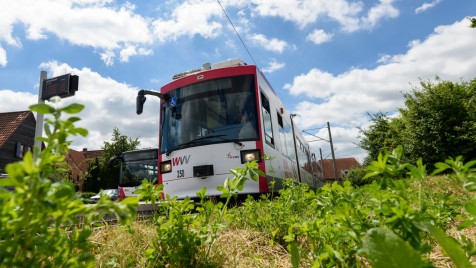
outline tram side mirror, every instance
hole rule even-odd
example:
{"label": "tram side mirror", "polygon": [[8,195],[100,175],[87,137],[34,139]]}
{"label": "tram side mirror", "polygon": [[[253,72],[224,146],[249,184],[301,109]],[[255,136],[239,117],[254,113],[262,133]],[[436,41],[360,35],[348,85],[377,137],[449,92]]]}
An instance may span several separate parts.
{"label": "tram side mirror", "polygon": [[143,93],[139,92],[137,97],[136,100],[136,112],[139,116],[143,111],[143,106],[146,100],[146,98]]}
{"label": "tram side mirror", "polygon": [[116,160],[120,160],[123,161],[123,158],[119,156],[120,157],[113,157],[108,161],[107,166],[107,167],[110,171],[114,165],[114,163]]}

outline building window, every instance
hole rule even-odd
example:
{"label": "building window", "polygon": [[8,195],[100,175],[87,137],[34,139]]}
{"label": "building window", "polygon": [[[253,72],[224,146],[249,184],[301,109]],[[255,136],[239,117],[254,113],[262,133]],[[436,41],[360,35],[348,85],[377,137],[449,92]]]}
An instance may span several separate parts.
{"label": "building window", "polygon": [[16,146],[15,156],[19,158],[23,158],[23,157],[26,153],[26,152],[30,151],[30,152],[32,151],[32,147],[27,145],[21,144],[19,141],[18,143],[17,141]]}

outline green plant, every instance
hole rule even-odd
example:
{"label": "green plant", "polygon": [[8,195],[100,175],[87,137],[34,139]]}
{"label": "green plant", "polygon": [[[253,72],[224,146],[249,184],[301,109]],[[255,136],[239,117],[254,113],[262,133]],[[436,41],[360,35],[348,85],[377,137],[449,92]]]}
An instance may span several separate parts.
{"label": "green plant", "polygon": [[61,180],[61,175],[64,170],[61,166],[71,141],[67,140],[70,135],[76,135],[87,136],[87,130],[77,127],[73,124],[81,119],[73,116],[65,120],[60,119],[62,113],[75,114],[85,107],[77,103],[60,108],[56,108],[47,104],[38,104],[30,107],[32,111],[53,116],[45,120],[45,129],[46,137],[36,138],[48,145],[41,151],[35,147],[33,152],[27,152],[22,161],[7,165],[8,178],[0,181],[0,186],[15,186],[15,192],[9,192],[0,187],[0,266],[5,267],[90,267],[94,266],[94,257],[89,251],[92,245],[88,240],[91,231],[90,224],[102,217],[103,213],[115,214],[118,219],[124,222],[132,219],[137,203],[130,200],[124,203],[113,203],[106,199],[101,199],[97,205],[87,207],[76,195],[74,185],[70,182]]}
{"label": "green plant", "polygon": [[366,175],[367,171],[368,170],[364,167],[357,167],[350,170],[349,171],[344,178],[346,180],[350,181],[353,186],[363,186],[363,185],[371,183],[373,180],[367,179],[364,180],[364,176]]}
{"label": "green plant", "polygon": [[[146,252],[146,256],[148,265],[156,266],[187,267],[196,266],[199,262],[207,263],[211,247],[219,232],[225,227],[221,222],[228,216],[227,209],[231,199],[237,196],[238,192],[243,189],[245,182],[249,179],[257,180],[260,175],[265,175],[259,170],[256,162],[249,162],[243,167],[230,170],[234,177],[225,180],[223,184],[217,187],[218,191],[222,192],[220,197],[225,199],[225,203],[219,202],[216,204],[206,197],[206,187],[196,193],[200,199],[200,203],[196,210],[198,214],[191,214],[195,206],[188,197],[182,200],[166,195],[164,201],[158,206],[158,213],[155,214],[155,221],[157,232],[157,237]],[[138,191],[144,200],[150,200],[154,205],[163,195],[163,185],[156,187],[145,180]],[[206,249],[204,256],[200,257],[198,253],[203,245]]]}

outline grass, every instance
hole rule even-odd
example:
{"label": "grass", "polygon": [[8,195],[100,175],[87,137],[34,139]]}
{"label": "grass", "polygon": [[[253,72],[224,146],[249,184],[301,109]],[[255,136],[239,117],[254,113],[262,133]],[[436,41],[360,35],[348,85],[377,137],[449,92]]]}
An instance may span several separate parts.
{"label": "grass", "polygon": [[[209,265],[214,266],[223,267],[291,267],[290,257],[285,248],[278,244],[272,243],[269,236],[255,231],[247,230],[235,229],[222,232],[213,245],[211,251]],[[143,222],[135,221],[130,228],[112,225],[102,227],[96,229],[90,238],[94,245],[92,252],[96,257],[96,267],[145,267],[144,253],[148,246],[156,236],[156,229],[154,225],[149,222]],[[199,253],[205,255],[205,248]]]}
{"label": "grass", "polygon": [[[199,246],[198,267],[292,267],[292,256],[285,243],[273,239],[272,231],[266,226],[255,228],[261,223],[247,224],[251,219],[244,220],[231,217],[223,219],[221,223],[225,226],[210,246]],[[136,221],[130,226],[106,226],[95,229],[89,240],[95,245],[91,252],[96,256],[96,267],[146,267],[146,251],[157,236],[155,223],[145,221]],[[465,215],[463,205],[472,198],[457,182],[445,176],[433,176],[424,180],[422,187],[422,196],[430,210],[439,206],[444,207],[450,202],[457,205],[443,214],[441,221],[447,226],[446,233],[459,241],[463,235],[476,243],[476,228],[472,227],[460,230],[456,227],[464,219]],[[426,256],[435,267],[454,267],[453,263],[444,253],[436,242],[428,241],[433,248]],[[250,218],[267,217],[269,222],[269,215],[262,215],[265,211],[270,212],[263,207],[274,207],[273,201],[255,201],[248,207],[256,213]],[[243,218],[246,212],[246,204],[239,207],[230,209],[228,214]],[[369,267],[368,261],[361,256],[357,256],[355,266]],[[311,267],[313,263],[302,259],[300,265],[302,267]],[[410,185],[410,194],[417,194],[417,185]],[[275,206],[284,210],[272,215],[279,215],[284,212],[292,214],[292,209],[286,211],[283,207]],[[313,211],[304,213],[312,217],[316,215]],[[297,215],[288,215],[289,219]],[[298,206],[303,206],[302,199]],[[474,258],[472,264],[476,263]]]}

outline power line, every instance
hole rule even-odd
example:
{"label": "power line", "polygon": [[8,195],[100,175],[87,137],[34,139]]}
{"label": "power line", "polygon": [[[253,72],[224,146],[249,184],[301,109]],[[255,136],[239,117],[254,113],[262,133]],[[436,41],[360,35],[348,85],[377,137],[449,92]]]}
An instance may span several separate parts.
{"label": "power line", "polygon": [[326,126],[317,128],[309,129],[303,130],[306,131],[318,130],[323,129],[328,127]]}
{"label": "power line", "polygon": [[323,140],[327,142],[329,142],[329,140],[327,140],[318,136],[315,135],[304,130],[302,132],[317,138],[320,140],[307,141],[310,142],[311,142]]}
{"label": "power line", "polygon": [[217,0],[217,1],[224,13],[228,20],[235,32],[250,57],[255,65],[258,66],[251,54],[241,37],[237,31],[230,18],[227,14],[225,10],[219,0]]}

